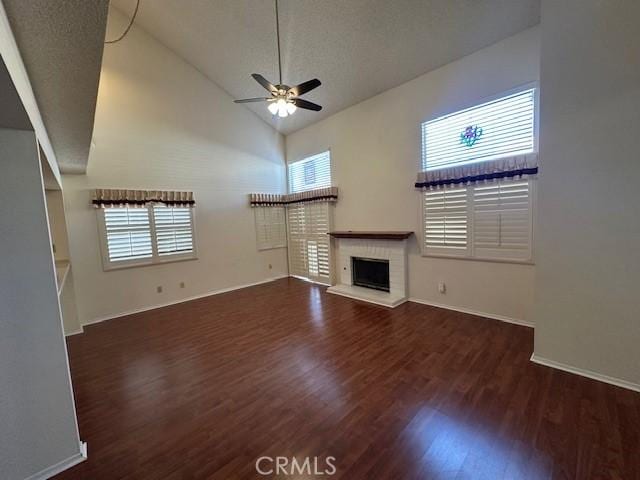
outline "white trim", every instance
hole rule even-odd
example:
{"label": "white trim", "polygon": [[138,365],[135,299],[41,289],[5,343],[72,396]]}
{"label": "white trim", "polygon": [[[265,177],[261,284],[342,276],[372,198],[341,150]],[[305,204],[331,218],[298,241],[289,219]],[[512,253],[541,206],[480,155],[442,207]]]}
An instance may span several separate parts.
{"label": "white trim", "polygon": [[537,364],[560,370],[577,375],[623,388],[638,392],[640,392],[640,384],[638,384],[599,373],[589,370],[576,367],[538,356],[534,352],[531,356],[530,361]]}
{"label": "white trim", "polygon": [[86,442],[80,442],[80,452],[75,454],[72,456],[40,471],[26,478],[25,480],[46,480],[86,460],[87,458],[87,446]]}
{"label": "white trim", "polygon": [[72,331],[68,332],[65,333],[65,337],[67,337],[79,334],[84,333],[84,330],[81,325],[80,328]]}
{"label": "white trim", "polygon": [[226,288],[212,291],[178,300],[165,303],[122,312],[115,314],[97,318],[83,323],[82,325],[86,326],[121,317],[131,315],[161,308],[203,298],[246,288],[272,282],[281,279],[289,277],[291,275],[286,274],[255,282]]}
{"label": "white trim", "polygon": [[526,327],[530,328],[534,328],[534,323],[523,320],[501,315],[483,312],[471,309],[461,307],[457,307],[423,300],[411,297],[407,301],[430,306],[478,316]]}

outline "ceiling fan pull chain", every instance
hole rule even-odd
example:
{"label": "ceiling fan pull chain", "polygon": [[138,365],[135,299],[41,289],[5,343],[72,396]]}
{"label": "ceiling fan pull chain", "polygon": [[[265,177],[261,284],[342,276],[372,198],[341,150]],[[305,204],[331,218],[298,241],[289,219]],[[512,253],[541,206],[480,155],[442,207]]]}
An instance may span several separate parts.
{"label": "ceiling fan pull chain", "polygon": [[279,85],[282,85],[282,71],[281,60],[280,37],[279,23],[278,4],[278,0],[275,0],[276,27],[277,39],[278,62],[279,74]]}

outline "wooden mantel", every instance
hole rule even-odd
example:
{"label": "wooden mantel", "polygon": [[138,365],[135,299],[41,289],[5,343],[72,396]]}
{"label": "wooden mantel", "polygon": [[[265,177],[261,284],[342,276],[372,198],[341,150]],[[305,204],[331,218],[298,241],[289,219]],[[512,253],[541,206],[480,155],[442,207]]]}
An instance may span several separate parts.
{"label": "wooden mantel", "polygon": [[415,232],[409,231],[352,231],[336,231],[328,232],[328,235],[335,238],[351,238],[370,239],[393,240],[404,240],[411,236]]}

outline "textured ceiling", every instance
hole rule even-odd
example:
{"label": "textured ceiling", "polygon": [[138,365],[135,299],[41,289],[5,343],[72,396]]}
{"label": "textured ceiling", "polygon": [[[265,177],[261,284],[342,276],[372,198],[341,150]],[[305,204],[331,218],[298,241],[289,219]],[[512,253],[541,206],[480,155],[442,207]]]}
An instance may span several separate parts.
{"label": "textured ceiling", "polygon": [[91,141],[108,9],[108,0],[2,0],[27,72],[46,129],[62,173],[81,173],[85,171]]}
{"label": "textured ceiling", "polygon": [[[251,104],[237,108],[250,108],[280,131],[288,134],[359,102],[539,23],[541,0],[279,0],[283,65],[283,83],[293,85],[317,76],[324,85],[303,97],[324,106],[322,112],[299,111],[285,119],[274,119],[263,104]],[[274,2],[267,0],[142,0],[136,22],[156,38],[206,75],[235,98],[263,96],[266,92],[250,77],[250,73],[260,73],[275,83],[277,78]],[[135,0],[113,0],[112,4],[129,16],[135,7]]]}

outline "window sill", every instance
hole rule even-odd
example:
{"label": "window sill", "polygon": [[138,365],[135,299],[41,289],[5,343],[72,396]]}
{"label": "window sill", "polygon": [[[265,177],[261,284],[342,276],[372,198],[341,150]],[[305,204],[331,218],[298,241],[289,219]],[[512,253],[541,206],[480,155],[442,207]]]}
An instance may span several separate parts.
{"label": "window sill", "polygon": [[472,257],[456,255],[434,254],[429,254],[421,253],[421,257],[454,260],[470,261],[474,261],[492,263],[502,263],[524,265],[535,266],[535,262],[529,258],[528,260],[510,259],[485,258],[479,257]]}
{"label": "window sill", "polygon": [[167,264],[172,263],[189,261],[198,260],[198,256],[188,256],[190,257],[185,257],[165,259],[160,260],[151,262],[136,262],[128,263],[120,265],[103,265],[103,271],[105,272],[145,267],[149,267]]}

